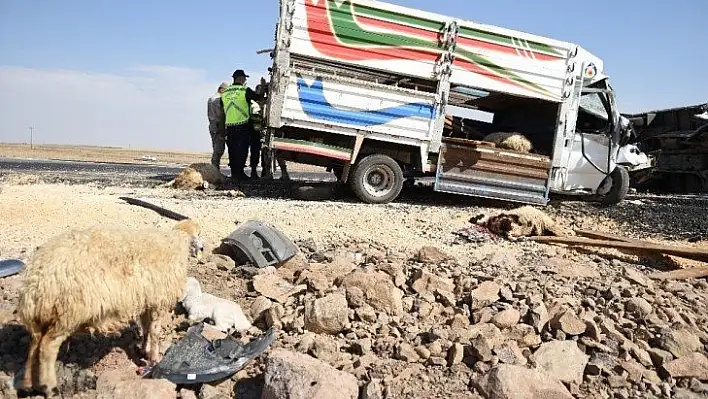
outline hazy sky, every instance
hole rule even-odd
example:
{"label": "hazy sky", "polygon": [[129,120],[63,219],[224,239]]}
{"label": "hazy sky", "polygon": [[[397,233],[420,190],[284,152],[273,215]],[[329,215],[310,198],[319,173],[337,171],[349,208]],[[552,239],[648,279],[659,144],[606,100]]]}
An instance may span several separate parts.
{"label": "hazy sky", "polygon": [[[269,56],[256,54],[256,50],[272,47],[278,8],[278,0],[250,1],[170,2],[166,1],[0,0],[0,142],[29,142],[29,125],[35,126],[35,142],[44,143],[108,145],[195,151],[210,151],[206,117],[206,101],[222,80],[229,80],[234,68],[244,68],[251,72],[250,86],[254,86],[269,64]],[[708,2],[704,0],[678,0],[674,1],[636,0],[578,2],[555,0],[500,0],[484,2],[456,0],[391,0],[397,4],[578,43],[603,59],[624,113],[708,102],[708,55],[706,50]]]}

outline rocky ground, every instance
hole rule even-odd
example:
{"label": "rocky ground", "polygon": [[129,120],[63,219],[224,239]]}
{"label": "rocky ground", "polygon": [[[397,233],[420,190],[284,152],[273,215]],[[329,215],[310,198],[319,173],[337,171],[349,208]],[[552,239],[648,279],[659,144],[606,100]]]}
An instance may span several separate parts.
{"label": "rocky ground", "polygon": [[[708,396],[708,284],[705,280],[663,281],[650,278],[657,270],[694,265],[681,259],[645,256],[613,250],[573,249],[524,241],[512,242],[469,227],[470,217],[489,211],[490,201],[436,195],[424,189],[410,189],[397,204],[370,207],[347,198],[317,202],[289,200],[286,191],[243,188],[246,199],[229,192],[183,193],[166,189],[41,183],[37,178],[5,176],[0,199],[0,257],[28,259],[37,245],[68,228],[94,225],[169,226],[172,222],[149,210],[127,205],[117,198],[122,195],[138,197],[203,221],[208,246],[213,248],[241,222],[255,218],[271,223],[291,238],[301,250],[297,257],[278,269],[258,270],[214,253],[190,267],[190,275],[197,278],[205,291],[237,302],[257,327],[246,336],[258,335],[268,327],[276,327],[278,337],[269,350],[227,381],[200,387],[177,387],[163,380],[142,380],[137,373],[138,361],[133,344],[139,331],[128,328],[119,338],[74,336],[62,346],[59,357],[62,394],[66,397],[255,398],[696,398]],[[569,201],[556,203],[544,210],[565,227],[589,229],[659,242],[702,247],[708,234],[706,198],[635,196],[617,207],[602,209],[590,204]],[[22,369],[29,339],[13,313],[23,275],[0,279],[0,396],[15,398],[11,379]],[[185,316],[179,313],[165,324],[163,351],[185,333]]]}

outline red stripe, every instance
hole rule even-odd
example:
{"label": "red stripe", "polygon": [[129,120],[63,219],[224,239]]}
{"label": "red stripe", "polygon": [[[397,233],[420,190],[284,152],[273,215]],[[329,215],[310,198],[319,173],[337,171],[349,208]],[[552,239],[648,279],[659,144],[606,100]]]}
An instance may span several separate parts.
{"label": "red stripe", "polygon": [[[402,59],[420,61],[418,60],[435,62],[438,57],[438,53],[432,51],[400,48],[384,46],[360,48],[344,45],[337,41],[334,34],[334,30],[328,17],[326,6],[322,5],[313,5],[308,3],[305,5],[308,25],[308,32],[313,46],[319,51],[325,55],[332,57],[350,61],[375,60],[400,60]],[[320,3],[326,4],[326,0]]]}
{"label": "red stripe", "polygon": [[[469,38],[460,36],[459,35],[457,41],[460,45],[486,49],[488,50],[513,55],[524,58],[522,55],[518,54],[515,48],[502,45]],[[534,52],[529,50],[519,49],[520,52],[532,52],[537,60],[546,61],[558,60],[561,57],[557,57],[541,53]]]}

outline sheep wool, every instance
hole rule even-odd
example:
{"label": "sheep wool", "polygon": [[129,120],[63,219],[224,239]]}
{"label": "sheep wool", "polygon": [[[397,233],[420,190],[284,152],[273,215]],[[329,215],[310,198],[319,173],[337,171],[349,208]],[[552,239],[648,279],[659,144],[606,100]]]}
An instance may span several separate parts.
{"label": "sheep wool", "polygon": [[525,206],[508,211],[502,211],[495,214],[478,215],[470,220],[470,222],[486,227],[493,233],[502,236],[513,238],[545,235],[549,234],[557,236],[571,236],[575,235],[573,231],[565,228],[557,223],[542,211],[531,206]]}
{"label": "sheep wool", "polygon": [[219,186],[224,184],[227,178],[220,172],[218,168],[210,163],[194,163],[185,168],[175,179],[163,185],[163,187],[170,187],[180,189],[193,190]]}
{"label": "sheep wool", "polygon": [[143,333],[142,349],[149,360],[155,362],[159,359],[158,322],[161,316],[174,309],[181,296],[186,277],[189,255],[201,250],[195,246],[201,229],[198,223],[192,220],[183,220],[170,229],[145,229],[103,228],[99,227],[70,231],[54,237],[38,248],[28,263],[17,310],[19,317],[29,332],[31,339],[22,386],[25,390],[37,390],[50,394],[56,391],[57,381],[55,365],[60,345],[76,332],[114,333],[132,321],[140,322]]}
{"label": "sheep wool", "polygon": [[184,286],[184,295],[181,301],[183,306],[189,315],[188,320],[193,323],[201,321],[208,318],[214,321],[214,327],[224,333],[229,333],[232,328],[238,331],[245,331],[252,327],[252,326],[239,305],[232,301],[217,297],[211,294],[202,292],[200,284],[195,278],[189,277]]}
{"label": "sheep wool", "polygon": [[523,153],[531,153],[533,146],[530,140],[520,133],[512,132],[498,132],[487,135],[482,141],[493,142],[498,148],[510,150]]}

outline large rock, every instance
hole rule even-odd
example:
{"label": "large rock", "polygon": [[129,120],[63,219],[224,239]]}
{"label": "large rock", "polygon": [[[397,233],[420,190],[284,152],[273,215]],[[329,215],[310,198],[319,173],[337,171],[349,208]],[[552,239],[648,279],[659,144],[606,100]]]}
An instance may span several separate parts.
{"label": "large rock", "polygon": [[538,368],[542,369],[559,380],[566,383],[574,383],[581,384],[585,368],[588,362],[589,358],[578,346],[574,341],[552,341],[541,345],[537,351],[532,355],[532,359]]}
{"label": "large rock", "polygon": [[348,323],[348,305],[345,296],[340,294],[331,294],[325,297],[308,301],[305,306],[305,328],[311,332],[329,334],[336,334],[345,329]]}
{"label": "large rock", "polygon": [[439,265],[449,259],[449,256],[444,253],[436,247],[429,246],[425,246],[420,249],[417,255],[417,260],[422,263]]}
{"label": "large rock", "polygon": [[359,389],[356,378],[348,373],[342,372],[323,362],[306,355],[291,352],[280,349],[273,349],[270,354],[266,363],[265,382],[261,399],[329,399],[333,398],[350,399],[357,399],[359,395]]}
{"label": "large rock", "polygon": [[134,380],[126,380],[116,384],[111,384],[98,388],[97,399],[126,399],[143,398],[166,399],[172,399],[177,398],[176,385],[165,379],[138,379]]}
{"label": "large rock", "polygon": [[500,287],[498,284],[490,281],[485,281],[472,291],[470,293],[470,304],[472,310],[478,310],[488,306],[495,302],[499,299]]}
{"label": "large rock", "polygon": [[253,286],[256,291],[265,297],[280,303],[285,303],[289,297],[296,295],[307,290],[307,285],[294,285],[277,274],[275,273],[270,273],[268,274],[261,274],[254,277],[253,282]]}
{"label": "large rock", "polygon": [[696,378],[703,381],[708,381],[708,358],[702,353],[695,352],[690,354],[685,355],[678,359],[671,361],[664,365],[664,368],[668,374],[675,378]]}
{"label": "large rock", "polygon": [[403,315],[403,292],[394,285],[390,277],[386,273],[380,272],[370,273],[358,271],[347,275],[342,281],[342,285],[348,290],[352,287],[358,287],[364,294],[366,303],[378,311],[385,312],[389,315],[394,316]]}
{"label": "large rock", "polygon": [[419,270],[414,274],[412,288],[415,292],[421,294],[427,292],[433,293],[437,290],[445,292],[453,292],[455,287],[453,281],[450,279],[440,277],[423,270]]}
{"label": "large rock", "polygon": [[485,398],[490,399],[572,399],[573,397],[561,382],[549,375],[541,371],[527,368],[523,366],[507,365],[499,365],[493,369],[478,382],[478,388]]}
{"label": "large rock", "polygon": [[586,323],[579,318],[576,314],[569,310],[559,314],[551,320],[551,327],[557,330],[561,330],[567,334],[572,335],[579,335],[585,332],[586,328]]}
{"label": "large rock", "polygon": [[699,338],[689,330],[685,329],[678,329],[676,330],[668,330],[663,336],[661,340],[661,348],[666,350],[673,354],[677,359],[685,355],[701,350],[703,347]]}

